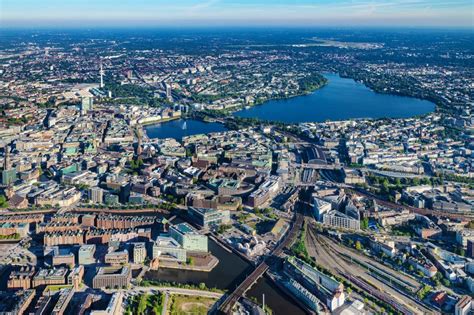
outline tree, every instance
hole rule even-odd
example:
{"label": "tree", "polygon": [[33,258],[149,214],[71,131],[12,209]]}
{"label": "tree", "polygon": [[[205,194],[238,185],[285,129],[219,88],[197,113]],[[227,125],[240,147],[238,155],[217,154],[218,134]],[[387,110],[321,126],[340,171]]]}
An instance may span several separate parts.
{"label": "tree", "polygon": [[388,194],[389,190],[389,183],[387,179],[385,178],[382,182],[381,193],[384,194]]}
{"label": "tree", "polygon": [[437,281],[435,280],[439,281],[443,278],[442,274],[439,272],[437,272],[433,278],[433,280]]}
{"label": "tree", "polygon": [[395,184],[397,187],[401,187],[402,183],[401,185],[401,181],[400,178],[396,178],[395,180]]}
{"label": "tree", "polygon": [[367,218],[363,218],[361,221],[361,229],[368,229],[369,223],[369,219]]}
{"label": "tree", "polygon": [[442,282],[445,287],[449,287],[451,286],[451,282],[447,279],[442,279]]}
{"label": "tree", "polygon": [[427,293],[431,291],[432,289],[432,287],[428,285],[424,285],[424,287],[418,290],[417,295],[417,296],[419,300],[422,300],[426,297]]}
{"label": "tree", "polygon": [[0,208],[4,208],[8,206],[8,203],[6,197],[4,195],[0,195]]}
{"label": "tree", "polygon": [[456,249],[456,253],[460,255],[461,256],[465,256],[465,251],[463,247],[459,247]]}
{"label": "tree", "polygon": [[359,251],[361,251],[363,249],[362,245],[358,239],[355,244],[355,249]]}
{"label": "tree", "polygon": [[199,285],[199,289],[201,290],[205,290],[206,288],[206,287],[205,283],[201,282]]}
{"label": "tree", "polygon": [[140,295],[137,308],[137,314],[145,314],[146,309],[147,305],[147,295],[145,294],[141,294],[143,295]]}

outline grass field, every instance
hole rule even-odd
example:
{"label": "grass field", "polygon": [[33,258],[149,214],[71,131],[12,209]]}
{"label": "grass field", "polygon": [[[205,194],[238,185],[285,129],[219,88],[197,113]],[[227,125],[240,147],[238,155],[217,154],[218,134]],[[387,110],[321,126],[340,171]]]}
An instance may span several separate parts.
{"label": "grass field", "polygon": [[130,299],[128,304],[125,310],[125,314],[149,315],[147,314],[161,315],[162,310],[164,302],[164,295],[158,294],[141,294]]}
{"label": "grass field", "polygon": [[168,310],[168,314],[175,315],[196,315],[207,314],[209,310],[216,301],[216,299],[200,297],[190,296],[173,295],[170,300],[170,305]]}

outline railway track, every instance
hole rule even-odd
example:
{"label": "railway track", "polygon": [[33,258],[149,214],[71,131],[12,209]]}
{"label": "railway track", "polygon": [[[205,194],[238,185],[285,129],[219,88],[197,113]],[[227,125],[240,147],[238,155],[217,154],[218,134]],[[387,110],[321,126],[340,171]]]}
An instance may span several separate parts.
{"label": "railway track", "polygon": [[[343,277],[357,287],[378,299],[387,303],[398,310],[405,310],[405,314],[429,314],[430,310],[426,308],[406,293],[399,289],[386,284],[384,279],[377,277],[356,265],[340,251],[337,247],[324,237],[316,234],[310,229],[308,229],[308,237],[313,246],[314,250],[317,254],[316,261],[327,267],[331,271]],[[358,274],[365,276],[362,279]],[[329,257],[330,259],[324,258]]]}

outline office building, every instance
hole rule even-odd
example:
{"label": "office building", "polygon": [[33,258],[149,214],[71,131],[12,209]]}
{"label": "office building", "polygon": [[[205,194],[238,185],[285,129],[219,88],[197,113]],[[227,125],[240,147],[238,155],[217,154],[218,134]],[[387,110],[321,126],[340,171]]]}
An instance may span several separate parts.
{"label": "office building", "polygon": [[472,258],[474,258],[474,240],[468,240],[467,243],[467,252],[466,250],[467,257]]}
{"label": "office building", "polygon": [[21,289],[25,290],[31,288],[31,282],[33,277],[35,273],[35,271],[34,267],[21,267],[21,269],[16,271],[12,271],[9,276],[9,278],[7,284],[7,288],[10,289]]}
{"label": "office building", "polygon": [[10,157],[10,148],[7,144],[4,149],[5,153],[3,166],[2,175],[2,185],[7,186],[13,184],[16,180],[16,169],[11,166]]}
{"label": "office building", "polygon": [[458,301],[455,306],[455,310],[454,314],[457,315],[470,315],[474,313],[474,299],[471,297],[467,295],[461,297]]}
{"label": "office building", "polygon": [[87,245],[82,245],[79,250],[78,257],[78,263],[81,265],[86,265],[93,264],[96,262],[94,258],[94,255],[96,250],[96,246],[94,244],[91,244]]}
{"label": "office building", "polygon": [[331,226],[337,228],[349,229],[354,230],[360,230],[360,221],[358,218],[354,218],[341,212],[334,210],[331,211],[323,215],[323,220],[322,222],[326,225]]}
{"label": "office building", "polygon": [[81,114],[83,115],[87,113],[87,112],[93,109],[93,98],[91,97],[83,97],[81,101],[81,107],[80,105]]}
{"label": "office building", "polygon": [[131,270],[127,265],[122,267],[100,267],[96,275],[93,279],[93,289],[106,288],[119,288],[126,287],[130,284],[131,278]]}
{"label": "office building", "polygon": [[66,284],[66,276],[68,272],[66,268],[60,267],[61,268],[44,269],[40,269],[33,278],[32,285],[33,288],[43,285],[59,285]]}
{"label": "office building", "polygon": [[107,253],[105,256],[105,263],[115,266],[126,264],[128,263],[129,259],[129,255],[127,250],[122,250],[124,251],[118,251]]}
{"label": "office building", "polygon": [[208,237],[205,235],[199,234],[192,226],[187,223],[179,223],[181,224],[174,225],[169,228],[169,232],[170,236],[174,239],[180,244],[182,248],[188,251],[193,251],[208,252]]}
{"label": "office building", "polygon": [[53,248],[52,257],[52,265],[54,266],[58,266],[65,265],[71,267],[75,266],[75,257],[71,250],[67,248],[60,248],[56,246]]}
{"label": "office building", "polygon": [[70,271],[67,278],[67,283],[68,285],[72,285],[75,290],[79,290],[81,286],[82,281],[84,274],[84,266],[80,265]]}
{"label": "office building", "polygon": [[144,262],[147,256],[146,247],[145,243],[141,242],[143,243],[134,243],[133,246],[133,261],[134,263],[138,263],[140,264]]}
{"label": "office building", "polygon": [[177,241],[170,237],[165,237],[161,236],[156,239],[153,245],[153,259],[156,259],[169,261],[184,262],[186,261],[186,250],[182,248],[180,244]]}
{"label": "office building", "polygon": [[[343,305],[345,302],[344,285],[338,281],[314,268],[305,262],[295,257],[290,256],[285,260],[284,267],[284,271],[285,275],[301,284],[304,288],[324,303],[328,307],[331,312]],[[308,294],[305,295],[310,298]]]}
{"label": "office building", "polygon": [[123,293],[121,292],[117,292],[112,295],[110,300],[109,301],[105,310],[92,310],[89,315],[122,315],[123,313],[122,305],[123,297]]}
{"label": "office building", "polygon": [[316,220],[320,222],[322,222],[323,216],[325,214],[332,210],[332,208],[331,203],[328,202],[321,199],[317,197],[313,196],[313,214]]}
{"label": "office building", "polygon": [[74,294],[74,290],[71,288],[62,288],[59,293],[59,297],[51,312],[51,315],[62,315],[65,313],[66,309],[70,302]]}
{"label": "office building", "polygon": [[104,191],[102,188],[98,187],[93,187],[89,189],[89,198],[91,202],[96,203],[102,203],[104,200]]}
{"label": "office building", "polygon": [[227,210],[219,210],[206,208],[202,208],[188,207],[188,214],[191,219],[198,225],[204,228],[216,227],[222,224],[227,224],[230,220],[230,212]]}

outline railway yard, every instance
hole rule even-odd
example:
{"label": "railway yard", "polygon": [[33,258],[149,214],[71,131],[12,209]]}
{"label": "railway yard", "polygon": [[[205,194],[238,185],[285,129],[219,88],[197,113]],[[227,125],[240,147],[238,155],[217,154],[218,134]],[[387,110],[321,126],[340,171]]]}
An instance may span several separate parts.
{"label": "railway yard", "polygon": [[[306,236],[306,243],[309,256],[315,260],[317,264],[327,269],[332,273],[344,279],[349,282],[354,286],[383,301],[405,314],[438,314],[426,307],[414,298],[415,294],[420,288],[420,284],[412,278],[402,273],[396,271],[370,259],[343,246],[338,244],[329,237],[319,234],[314,227],[309,227]],[[359,297],[358,293],[354,291],[355,297]]]}

